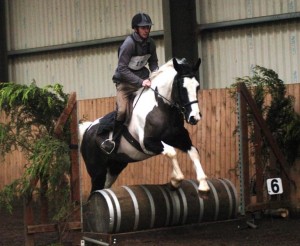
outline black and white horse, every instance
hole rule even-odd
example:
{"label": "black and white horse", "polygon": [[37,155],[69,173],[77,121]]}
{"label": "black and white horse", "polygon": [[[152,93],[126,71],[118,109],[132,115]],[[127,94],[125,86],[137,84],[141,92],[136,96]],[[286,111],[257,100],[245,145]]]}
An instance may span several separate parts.
{"label": "black and white horse", "polygon": [[[145,89],[140,89],[135,97],[133,104],[134,106],[131,118],[127,128],[122,133],[119,146],[109,155],[103,152],[97,145],[95,141],[99,127],[105,127],[113,116],[113,112],[93,122],[85,122],[80,124],[81,152],[86,165],[87,170],[91,178],[92,186],[92,191],[111,187],[121,172],[129,162],[135,162],[143,160],[159,154],[163,154],[170,158],[173,168],[171,176],[171,185],[177,189],[184,178],[184,176],[179,166],[175,148],[187,153],[192,161],[196,172],[199,185],[198,189],[205,192],[209,190],[205,174],[201,165],[198,150],[193,146],[187,130],[184,126],[184,120],[188,123],[194,125],[200,120],[201,116],[197,99],[199,87],[199,82],[195,79],[195,74],[199,68],[201,62],[200,58],[195,65],[190,65],[185,59],[179,60],[174,58],[165,64],[157,71],[152,73],[150,78],[152,83],[151,88]],[[104,131],[101,135],[103,141],[112,135],[112,131]]]}

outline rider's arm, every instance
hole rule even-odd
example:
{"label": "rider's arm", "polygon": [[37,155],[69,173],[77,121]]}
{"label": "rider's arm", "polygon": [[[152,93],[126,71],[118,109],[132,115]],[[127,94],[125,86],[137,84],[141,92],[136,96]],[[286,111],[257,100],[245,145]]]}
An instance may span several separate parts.
{"label": "rider's arm", "polygon": [[135,44],[131,37],[127,37],[124,42],[121,46],[119,52],[118,68],[117,68],[122,80],[135,84],[139,85],[137,86],[142,86],[143,80],[132,72],[129,68],[128,66],[131,59],[135,51]]}
{"label": "rider's arm", "polygon": [[156,50],[156,46],[154,41],[151,37],[150,40],[150,53],[151,55],[148,61],[149,65],[149,68],[151,72],[155,71],[159,68],[158,65],[158,60]]}

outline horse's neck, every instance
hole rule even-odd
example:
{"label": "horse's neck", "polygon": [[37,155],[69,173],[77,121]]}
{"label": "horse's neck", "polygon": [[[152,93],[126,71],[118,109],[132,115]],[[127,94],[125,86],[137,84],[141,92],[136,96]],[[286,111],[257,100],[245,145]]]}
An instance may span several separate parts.
{"label": "horse's neck", "polygon": [[173,69],[169,69],[169,70],[164,72],[159,75],[161,76],[154,77],[154,79],[152,81],[151,87],[159,93],[159,95],[160,95],[169,100],[171,100],[171,96],[173,83],[173,80],[176,74],[176,71]]}
{"label": "horse's neck", "polygon": [[156,97],[161,97],[165,103],[170,104],[171,100],[172,90],[173,81],[176,74],[177,73],[173,67],[169,64],[168,66],[163,66],[159,71],[152,74],[150,79],[151,79],[151,89],[147,89],[141,88],[137,93],[133,103],[133,110],[131,119],[129,125],[129,129],[133,132],[137,132],[139,126],[144,127],[145,121],[148,114],[150,112],[153,110],[154,106],[158,106],[157,105]]}

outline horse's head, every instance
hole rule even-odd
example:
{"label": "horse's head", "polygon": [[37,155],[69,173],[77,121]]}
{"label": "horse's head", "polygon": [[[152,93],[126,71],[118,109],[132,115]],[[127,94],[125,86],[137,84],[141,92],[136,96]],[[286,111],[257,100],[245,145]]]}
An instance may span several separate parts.
{"label": "horse's head", "polygon": [[201,119],[201,115],[198,104],[198,91],[200,87],[199,82],[196,80],[195,75],[199,68],[201,61],[200,57],[195,65],[188,64],[185,58],[179,61],[175,58],[173,58],[173,63],[174,67],[177,72],[173,83],[172,98],[179,107],[184,115],[186,122],[190,124],[194,125]]}

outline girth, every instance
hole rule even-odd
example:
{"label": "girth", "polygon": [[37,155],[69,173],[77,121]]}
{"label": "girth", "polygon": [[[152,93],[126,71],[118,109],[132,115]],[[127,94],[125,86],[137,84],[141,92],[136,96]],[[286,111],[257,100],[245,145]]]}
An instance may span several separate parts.
{"label": "girth", "polygon": [[124,127],[123,134],[124,138],[135,148],[141,152],[144,153],[143,148],[142,150],[141,146],[137,140],[132,136],[128,130],[128,128],[126,127]]}

